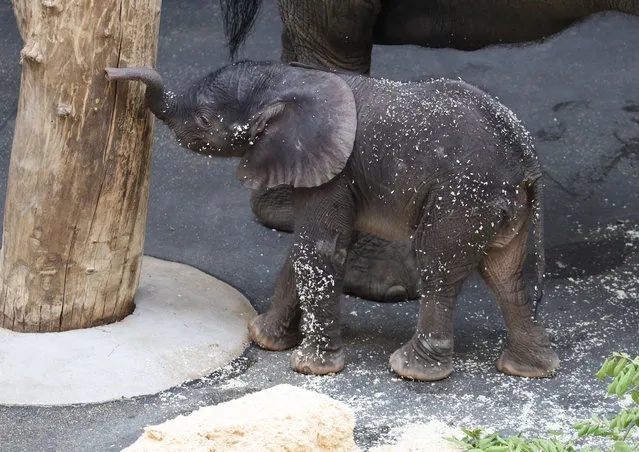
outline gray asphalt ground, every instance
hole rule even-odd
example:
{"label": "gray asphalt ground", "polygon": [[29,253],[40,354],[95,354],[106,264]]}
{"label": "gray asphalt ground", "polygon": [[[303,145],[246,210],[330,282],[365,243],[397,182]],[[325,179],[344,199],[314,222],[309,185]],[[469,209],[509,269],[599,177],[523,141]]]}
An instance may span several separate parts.
{"label": "gray asphalt ground", "polygon": [[[562,364],[555,379],[533,380],[502,376],[493,368],[505,340],[505,330],[493,298],[478,278],[471,278],[460,297],[455,319],[455,374],[443,382],[423,383],[400,380],[386,369],[389,355],[413,334],[417,309],[416,303],[384,304],[344,297],[343,310],[347,368],[340,374],[327,377],[300,376],[288,369],[289,352],[267,352],[251,347],[242,358],[209,377],[151,396],[87,406],[37,407],[0,406],[0,449],[4,451],[79,450],[117,450],[135,441],[144,426],[280,383],[290,383],[317,390],[350,404],[357,416],[356,440],[363,449],[392,439],[398,426],[436,419],[467,427],[482,426],[507,432],[543,433],[555,429],[570,434],[572,423],[596,413],[605,415],[628,403],[605,396],[606,385],[593,378],[603,359],[615,350],[639,354],[639,250],[639,18],[615,14],[599,14],[544,42],[523,46],[468,52],[407,47],[379,47],[374,50],[372,75],[403,80],[441,76],[460,77],[494,94],[515,111],[536,137],[538,150],[546,172],[546,244],[548,276],[541,318],[550,331]],[[205,159],[180,149],[167,129],[161,123],[156,126],[145,254],[193,265],[240,289],[260,312],[266,309],[276,275],[290,243],[290,235],[267,229],[255,221],[248,207],[248,193],[234,177],[236,162]],[[163,4],[158,66],[168,86],[177,90],[227,61],[217,3],[176,0]],[[19,52],[21,44],[9,2],[1,2],[0,15],[0,193],[4,196],[20,79]],[[254,59],[278,59],[280,22],[274,2],[268,2],[242,57]]]}

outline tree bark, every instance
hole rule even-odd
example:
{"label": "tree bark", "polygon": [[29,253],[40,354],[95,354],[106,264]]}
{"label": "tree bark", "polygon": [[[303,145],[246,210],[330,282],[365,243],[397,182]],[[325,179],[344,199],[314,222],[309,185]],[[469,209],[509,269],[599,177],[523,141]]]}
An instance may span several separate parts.
{"label": "tree bark", "polygon": [[104,78],[104,68],[110,66],[155,65],[159,27],[161,0],[11,0],[25,46],[21,52],[22,72],[18,111],[12,149],[5,207],[3,247],[0,256],[0,327],[23,332],[51,332],[90,327],[120,320],[133,311],[141,264],[148,199],[153,118],[144,106],[144,88],[142,84],[112,84]]}

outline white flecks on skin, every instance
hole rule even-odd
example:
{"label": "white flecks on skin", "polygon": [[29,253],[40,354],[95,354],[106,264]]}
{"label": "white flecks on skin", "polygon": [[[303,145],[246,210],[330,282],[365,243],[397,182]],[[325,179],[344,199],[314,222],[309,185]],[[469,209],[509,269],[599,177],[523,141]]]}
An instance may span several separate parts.
{"label": "white flecks on skin", "polygon": [[233,133],[232,138],[234,139],[238,139],[245,138],[250,126],[247,122],[246,124],[236,124],[231,127],[231,129]]}
{"label": "white flecks on skin", "polygon": [[[460,227],[466,228],[464,237],[452,234],[445,238],[452,255],[457,257],[482,252],[490,238],[485,229],[488,219],[479,214],[484,204],[494,203],[502,210],[515,212],[519,185],[537,170],[532,138],[516,116],[508,108],[479,90],[461,81],[438,79],[422,83],[401,82],[362,78],[370,95],[358,108],[358,118],[366,118],[366,123],[358,124],[358,147],[354,151],[362,168],[355,178],[358,183],[357,189],[366,203],[371,204],[372,217],[387,223],[382,230],[402,229],[401,234],[410,235],[419,221],[431,221],[427,214],[406,220],[407,213],[413,213],[435,186],[437,197],[432,209],[439,215],[460,214]],[[322,355],[321,346],[329,340],[325,330],[329,326],[321,323],[330,319],[318,315],[335,291],[335,277],[323,266],[318,246],[310,237],[295,244],[293,263],[302,315],[303,344],[316,346],[318,357]],[[437,277],[450,273],[454,260],[442,257],[424,272],[436,273]],[[229,126],[231,141],[247,138],[250,121]],[[441,285],[432,287],[432,291],[442,291]],[[429,248],[418,252],[429,254]],[[500,171],[502,162],[507,170]]]}
{"label": "white flecks on skin", "polygon": [[[326,361],[324,348],[328,346],[329,340],[325,330],[327,326],[316,317],[322,309],[322,305],[328,302],[331,297],[335,296],[335,280],[326,267],[321,265],[322,257],[317,249],[322,246],[321,242],[315,245],[302,235],[298,241],[293,245],[293,264],[295,276],[297,294],[302,312],[302,317],[300,325],[300,329],[303,335],[303,341],[297,352],[308,352],[309,348],[313,350],[314,359],[322,362]],[[300,359],[309,357],[300,355]]]}
{"label": "white flecks on skin", "polygon": [[168,112],[169,106],[174,103],[173,102],[176,97],[176,95],[173,91],[165,90],[164,93],[164,97],[166,101],[162,110],[162,113],[165,114]]}

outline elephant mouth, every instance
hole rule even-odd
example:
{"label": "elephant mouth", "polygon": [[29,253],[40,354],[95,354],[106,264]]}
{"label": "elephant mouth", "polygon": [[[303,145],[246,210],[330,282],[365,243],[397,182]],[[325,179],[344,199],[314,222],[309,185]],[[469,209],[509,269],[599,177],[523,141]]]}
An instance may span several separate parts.
{"label": "elephant mouth", "polygon": [[220,149],[211,145],[212,144],[202,141],[198,141],[193,142],[189,142],[186,147],[190,150],[204,156],[212,157],[215,155],[220,155],[221,153]]}
{"label": "elephant mouth", "polygon": [[178,143],[181,147],[202,155],[209,156],[211,157],[219,152],[219,149],[207,141],[200,138],[191,136],[189,137],[180,136],[180,133],[176,133],[176,138]]}
{"label": "elephant mouth", "polygon": [[237,156],[233,149],[226,149],[218,147],[209,142],[205,140],[199,139],[193,139],[186,142],[181,142],[180,145],[185,148],[200,155],[205,156],[210,158],[217,157],[235,157]]}

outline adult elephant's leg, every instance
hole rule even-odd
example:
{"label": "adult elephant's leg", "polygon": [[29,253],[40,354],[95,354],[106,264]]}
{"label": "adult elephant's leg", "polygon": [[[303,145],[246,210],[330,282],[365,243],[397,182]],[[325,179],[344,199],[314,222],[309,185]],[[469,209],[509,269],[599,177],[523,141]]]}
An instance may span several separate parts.
{"label": "adult elephant's leg", "polygon": [[250,208],[260,222],[270,228],[290,232],[294,231],[294,223],[292,203],[292,187],[285,185],[269,188],[252,190],[250,198]]}
{"label": "adult elephant's leg", "polygon": [[412,244],[410,240],[396,241],[389,241],[369,233],[358,233],[350,250],[346,265],[346,272],[344,284],[344,293],[375,301],[393,302],[418,298],[419,277]]}
{"label": "adult elephant's leg", "polygon": [[366,74],[370,72],[371,55],[373,43],[373,27],[381,6],[381,0],[278,0],[283,27],[288,32],[282,37],[287,39],[284,55],[293,55],[298,62],[325,67]]}
{"label": "adult elephant's leg", "polygon": [[[389,241],[369,233],[361,233],[354,236],[346,266],[344,285],[344,293],[375,301],[392,302],[418,298],[419,277],[412,248],[410,241]],[[251,209],[261,223],[270,228],[291,232],[295,229],[292,206],[292,188],[288,186],[280,186],[269,189],[252,190],[250,201]]]}
{"label": "adult elephant's leg", "polygon": [[[525,290],[522,278],[522,270],[528,234],[529,219],[514,225],[506,225],[503,235],[506,239],[497,241],[494,246],[487,250],[487,254],[479,268],[483,278],[494,293],[496,297],[508,331],[507,344],[496,366],[502,373],[526,377],[550,377],[559,365],[559,359],[551,347],[550,341],[544,328],[536,323],[533,317],[532,301]],[[528,219],[530,212],[524,212],[519,218]]]}
{"label": "adult elephant's leg", "polygon": [[298,61],[298,57],[295,51],[294,45],[289,32],[286,27],[284,27],[281,34],[281,39],[282,51],[280,59],[283,62],[287,63],[291,62]]}

